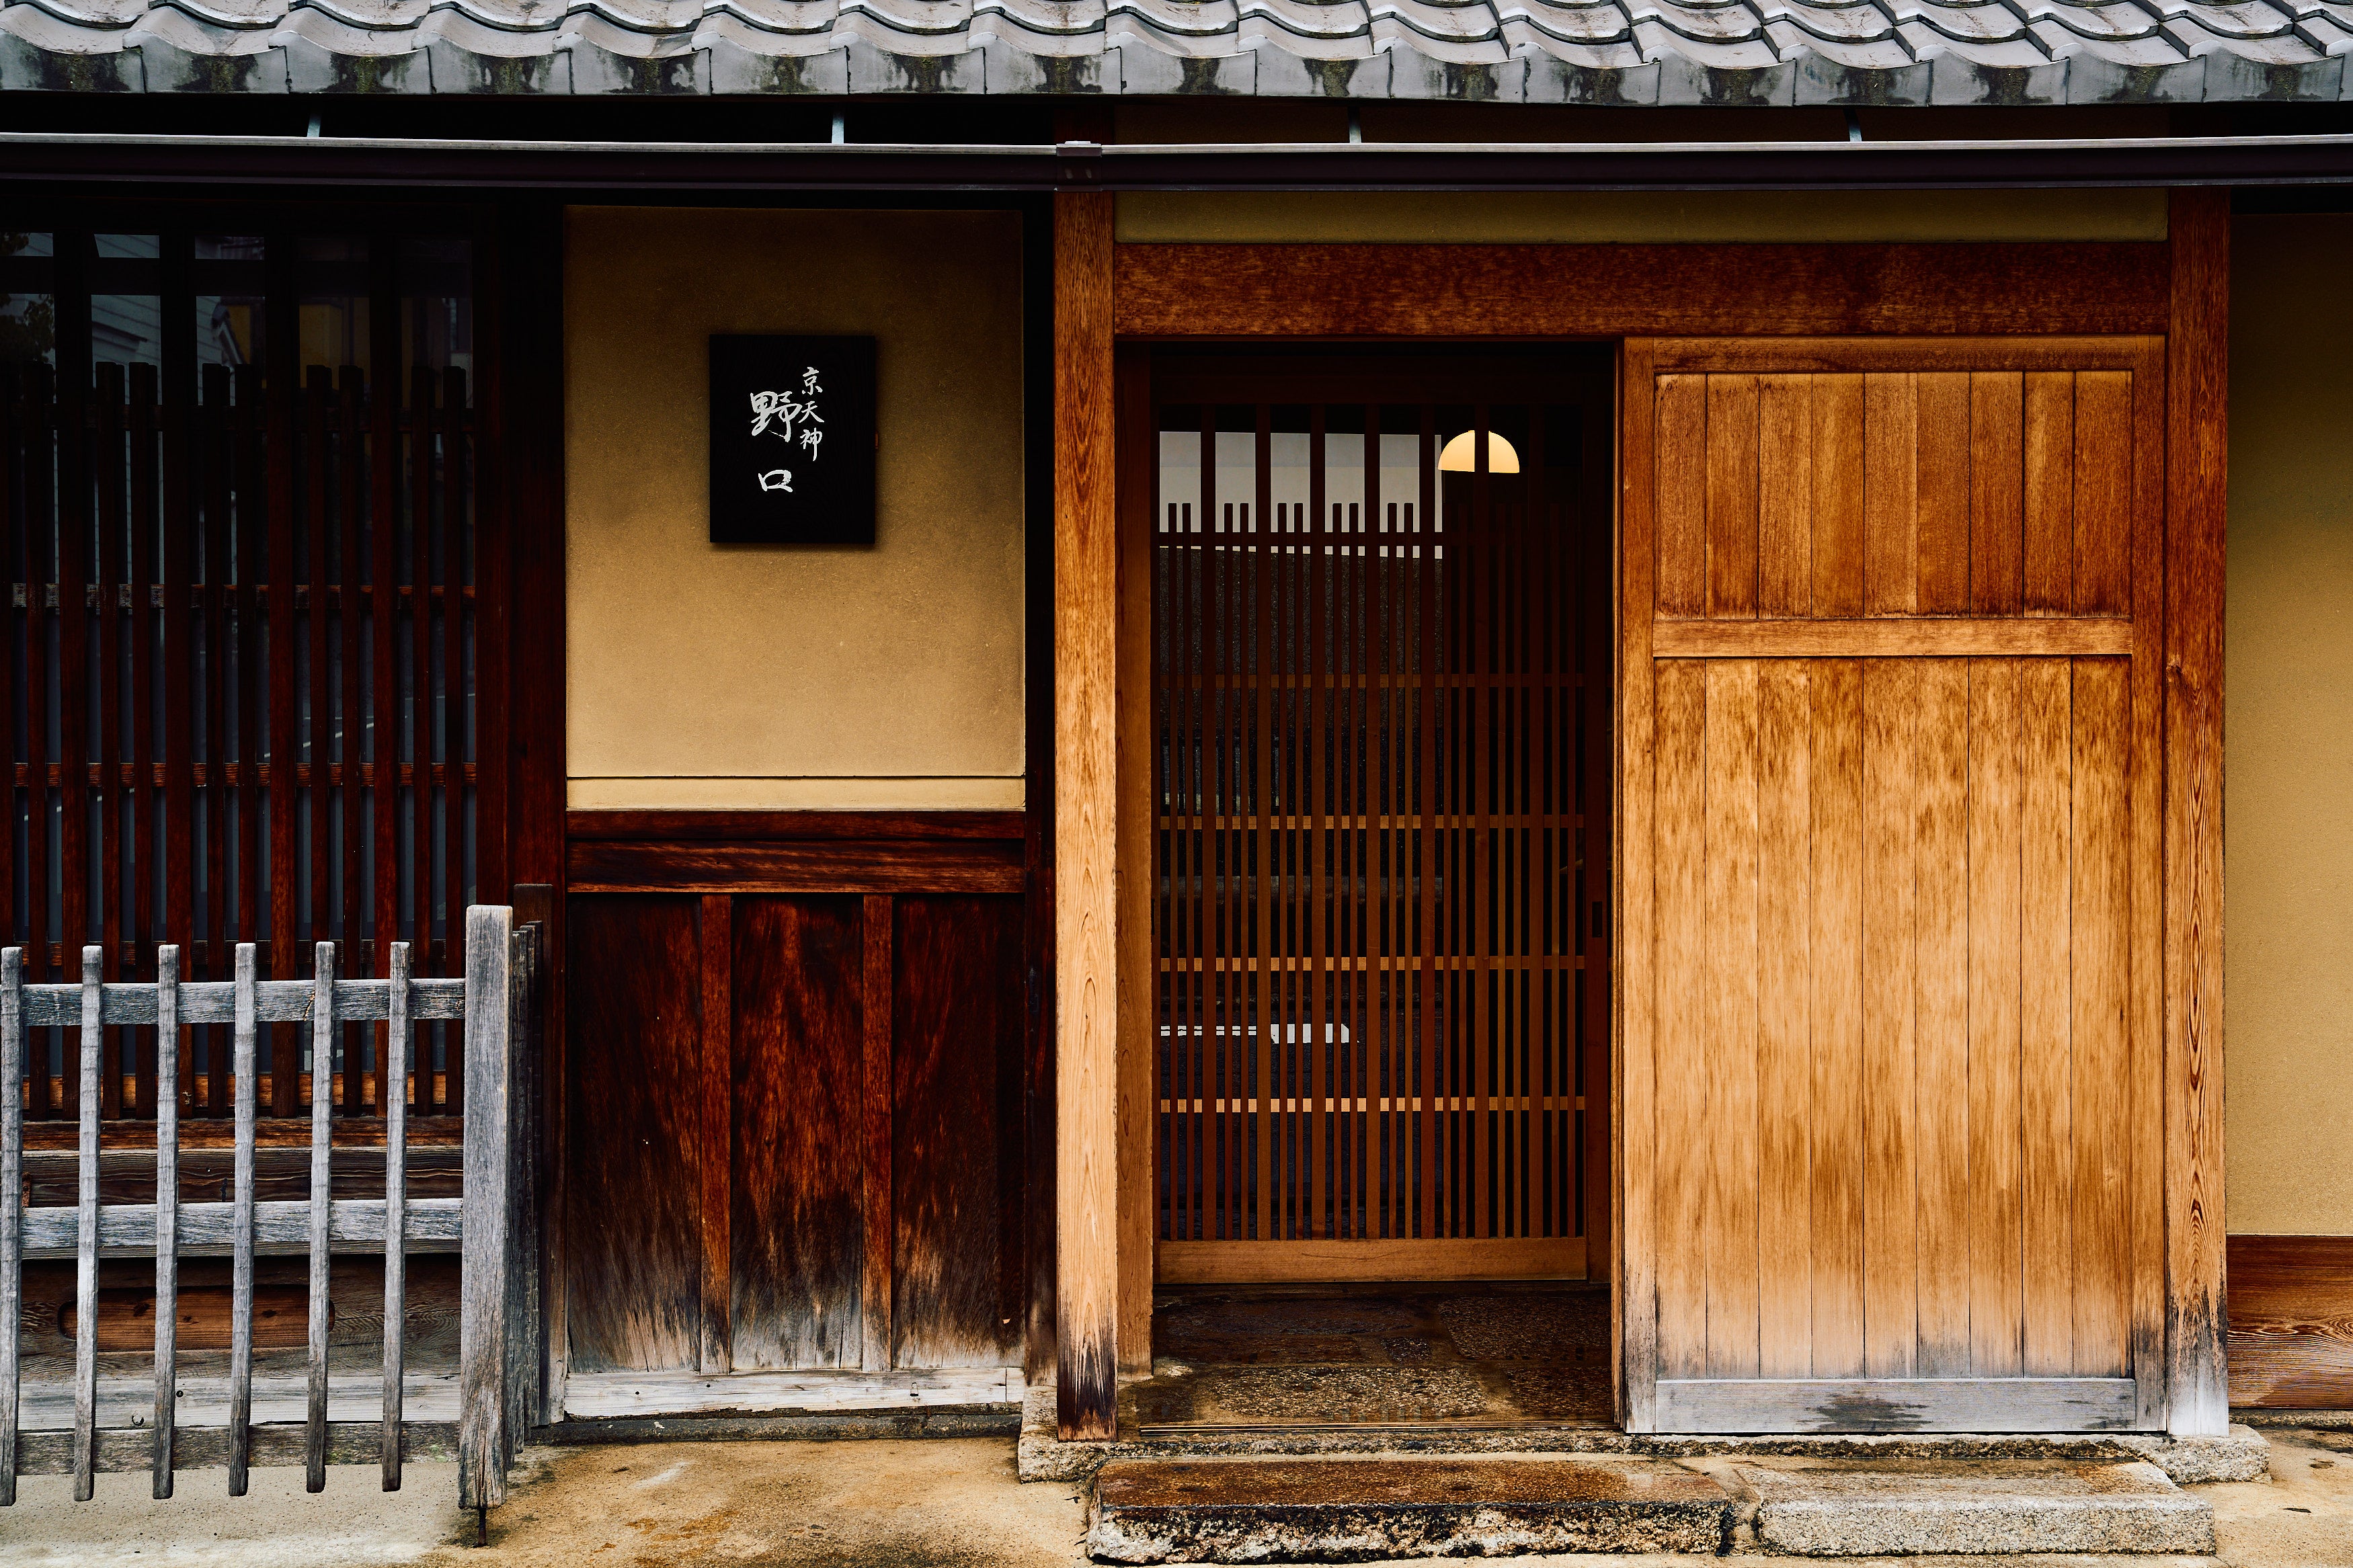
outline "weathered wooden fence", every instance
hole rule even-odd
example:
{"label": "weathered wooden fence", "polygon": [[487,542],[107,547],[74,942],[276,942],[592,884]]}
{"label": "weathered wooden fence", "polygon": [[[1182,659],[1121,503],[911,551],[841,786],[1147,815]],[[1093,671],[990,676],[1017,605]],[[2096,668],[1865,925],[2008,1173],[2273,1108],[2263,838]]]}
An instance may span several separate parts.
{"label": "weathered wooden fence", "polygon": [[[0,1504],[14,1503],[19,1474],[72,1474],[78,1500],[92,1498],[96,1472],[152,1468],[153,1497],[171,1497],[174,1468],[227,1464],[230,1495],[245,1494],[249,1466],[303,1463],[310,1491],[323,1489],[326,1464],[380,1458],[385,1490],[399,1489],[404,1456],[456,1453],[461,1505],[478,1510],[499,1503],[538,1373],[536,1204],[531,1161],[539,927],[516,928],[511,908],[480,905],[466,911],[464,978],[413,977],[408,943],[391,944],[386,979],[337,979],[335,945],[318,943],[313,979],[261,981],[255,945],[238,945],[232,982],[183,983],[177,947],[159,948],[154,982],[106,983],[101,948],[85,947],[80,984],[26,984],[22,949],[0,949]],[[390,1041],[407,1042],[414,1022],[462,1019],[466,1102],[462,1197],[408,1197],[406,1095],[386,1097],[382,1196],[336,1199],[332,1184],[332,1058],[339,1025],[381,1022]],[[153,1203],[102,1202],[100,1081],[107,1027],[144,1024],[168,1042],[185,1026],[231,1026],[235,1168],[227,1202],[181,1202],[179,1051],[158,1049]],[[309,1195],[302,1201],[256,1201],[258,1037],[267,1023],[309,1025],[312,1053]],[[76,1206],[26,1206],[24,1115],[28,1032],[78,1030],[80,1093]],[[100,1396],[100,1260],[151,1257],[154,1265],[153,1422],[107,1425],[126,1402]],[[300,1421],[256,1419],[255,1258],[308,1255],[307,1369]],[[404,1340],[407,1259],[412,1252],[461,1252],[456,1402],[410,1420]],[[385,1269],[381,1411],[377,1420],[336,1419],[367,1398],[364,1389],[333,1387],[329,1373],[330,1258],[336,1254],[380,1253]],[[70,1428],[56,1386],[23,1383],[24,1262],[69,1257],[76,1262]],[[179,1259],[226,1255],[231,1261],[228,1374],[225,1389],[178,1377]],[[261,1382],[265,1417],[290,1405],[292,1392]]]}

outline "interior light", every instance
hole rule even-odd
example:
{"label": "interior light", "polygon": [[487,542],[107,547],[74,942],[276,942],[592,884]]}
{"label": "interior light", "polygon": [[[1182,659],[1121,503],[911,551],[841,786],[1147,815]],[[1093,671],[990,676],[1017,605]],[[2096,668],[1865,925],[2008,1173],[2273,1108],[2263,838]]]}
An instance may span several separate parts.
{"label": "interior light", "polygon": [[[1440,471],[1474,472],[1475,431],[1466,430],[1446,443],[1440,452],[1438,466]],[[1490,431],[1487,436],[1487,467],[1490,474],[1516,474],[1520,472],[1519,460],[1515,450],[1507,439],[1499,434]]]}

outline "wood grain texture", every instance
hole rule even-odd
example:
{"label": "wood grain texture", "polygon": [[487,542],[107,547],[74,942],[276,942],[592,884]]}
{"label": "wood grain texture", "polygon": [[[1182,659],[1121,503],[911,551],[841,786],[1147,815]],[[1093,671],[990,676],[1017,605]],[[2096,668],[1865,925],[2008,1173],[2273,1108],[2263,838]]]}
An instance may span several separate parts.
{"label": "wood grain texture", "polygon": [[895,1365],[917,1368],[1018,1366],[1020,1357],[1018,1105],[1021,1028],[1019,903],[1009,898],[927,897],[897,900],[892,985],[894,995],[892,1279]]}
{"label": "wood grain texture", "polygon": [[1440,1241],[1316,1238],[1307,1240],[1167,1242],[1158,1247],[1157,1279],[1166,1284],[1514,1279],[1587,1279],[1588,1252],[1584,1237],[1455,1238]]}
{"label": "wood grain texture", "polygon": [[690,897],[573,897],[567,906],[567,1074],[566,1268],[570,1363],[576,1371],[692,1370],[698,1363],[702,1271],[700,1236],[700,952],[696,901]]}
{"label": "wood grain texture", "polygon": [[1114,449],[1113,197],[1107,193],[1063,193],[1054,202],[1055,649],[1056,992],[1057,995],[1058,1429],[1063,1438],[1107,1438],[1114,1435],[1120,1258],[1117,1243],[1118,1000],[1117,889],[1118,542]]}
{"label": "wood grain texture", "polygon": [[[733,1130],[732,1083],[734,1059],[733,898],[706,894],[698,901],[699,988],[695,1129],[698,1144],[697,1226],[702,1261],[701,1300],[706,1303],[731,1302]],[[732,1370],[731,1313],[712,1310],[701,1313],[697,1367],[707,1374]]]}
{"label": "wood grain texture", "polygon": [[1664,333],[2114,333],[2161,331],[2165,328],[2166,246],[2126,244],[1605,246],[1122,245],[1116,247],[1116,331],[1134,338],[1405,336],[1609,337]]}
{"label": "wood grain texture", "polygon": [[2342,1409],[2353,1407],[2353,1238],[2313,1236],[2232,1236],[2228,1241],[2230,1397],[2232,1406],[2285,1409]]}
{"label": "wood grain texture", "polygon": [[[856,1139],[860,1167],[860,1213],[863,1249],[860,1297],[861,1331],[860,1366],[867,1371],[885,1371],[894,1364],[892,1250],[897,1228],[894,1219],[893,1082],[895,900],[888,895],[866,895],[860,902],[861,1038]],[[763,1180],[767,1173],[745,1173],[754,1181]]]}
{"label": "wood grain texture", "polygon": [[1024,833],[1024,814],[1002,811],[944,811],[684,810],[641,809],[638,810],[571,810],[564,816],[564,833],[569,839],[668,842],[849,840],[854,841],[1019,840]]}
{"label": "wood grain texture", "polygon": [[1864,1274],[1865,1373],[1872,1377],[1911,1377],[1917,1370],[1919,1292],[1916,1151],[1916,823],[1914,813],[1918,762],[1915,746],[1919,696],[1916,668],[1907,664],[1880,661],[1864,667],[1862,713]]}
{"label": "wood grain texture", "polygon": [[1813,1144],[1816,1101],[1813,972],[1798,955],[1810,955],[1814,930],[1812,842],[1814,725],[1812,672],[1805,664],[1778,660],[1760,666],[1758,696],[1757,1033],[1755,1054],[1758,1156],[1757,1196],[1759,1377],[1795,1377],[1812,1373],[1813,1312],[1818,1286],[1815,1275]]}
{"label": "wood grain texture", "polygon": [[1862,666],[1851,661],[1827,661],[1812,666],[1806,761],[1810,817],[1807,827],[1812,919],[1808,935],[1811,1100],[1809,1108],[1811,1292],[1810,1372],[1818,1377],[1857,1377],[1864,1373],[1864,1078],[1862,983],[1863,889]]}
{"label": "wood grain texture", "polygon": [[1967,873],[1968,949],[1967,1090],[1968,1324],[1969,1369],[1982,1376],[2022,1375],[2021,1143],[2027,1135],[2020,1100],[2021,969],[2049,973],[2048,948],[2037,948],[2031,964],[2021,964],[2020,667],[2012,661],[1977,661],[1968,668],[1968,769]]}
{"label": "wood grain texture", "polygon": [[1653,632],[1653,653],[1660,658],[1840,658],[2031,657],[2121,655],[2132,651],[2132,623],[2105,618],[1890,618],[1872,619],[1796,619],[1752,622],[1660,620]]}
{"label": "wood grain texture", "polygon": [[1116,1335],[1121,1376],[1147,1375],[1151,1366],[1152,1258],[1156,1175],[1153,1081],[1156,1028],[1154,927],[1155,880],[1142,872],[1152,861],[1158,826],[1155,818],[1153,707],[1153,500],[1158,444],[1153,433],[1150,351],[1132,345],[1117,360],[1118,651],[1117,855],[1123,872],[1118,891],[1118,1248],[1120,1262]]}
{"label": "wood grain texture", "polygon": [[2174,193],[2169,216],[2171,260],[2167,351],[2164,755],[2164,1110],[2168,1276],[2166,1352],[2169,1426],[2177,1434],[2220,1432],[2228,1427],[2224,1292],[2222,1062],[2222,786],[2224,541],[2227,487],[2227,381],[2230,220],[2227,195],[2202,190]]}
{"label": "wood grain texture", "polygon": [[730,1316],[734,1364],[746,1370],[857,1369],[863,1359],[862,1284],[865,1269],[864,977],[860,901],[850,898],[760,898],[736,900],[733,961],[732,1150],[728,1154]]}
{"label": "wood grain texture", "polygon": [[1759,773],[1757,666],[1752,661],[1725,660],[1704,667],[1704,825],[1705,902],[1702,913],[1704,1058],[1709,1098],[1698,1247],[1706,1273],[1706,1373],[1710,1376],[1756,1377],[1758,1364],[1758,1005],[1757,855]]}
{"label": "wood grain texture", "polygon": [[842,893],[953,892],[1019,892],[1027,882],[1019,839],[942,838],[938,839],[683,840],[592,839],[574,841],[567,850],[567,881],[572,892]]}
{"label": "wood grain texture", "polygon": [[1650,340],[1630,340],[1620,349],[1617,480],[1620,502],[1615,623],[1615,796],[1618,806],[1610,909],[1615,958],[1609,1126],[1613,1237],[1608,1265],[1614,1300],[1611,1343],[1616,1415],[1630,1431],[1656,1428],[1654,1389],[1662,1363],[1658,1188],[1660,939],[1655,900],[1660,864],[1655,797],[1659,668],[1651,653],[1658,575],[1656,381]]}

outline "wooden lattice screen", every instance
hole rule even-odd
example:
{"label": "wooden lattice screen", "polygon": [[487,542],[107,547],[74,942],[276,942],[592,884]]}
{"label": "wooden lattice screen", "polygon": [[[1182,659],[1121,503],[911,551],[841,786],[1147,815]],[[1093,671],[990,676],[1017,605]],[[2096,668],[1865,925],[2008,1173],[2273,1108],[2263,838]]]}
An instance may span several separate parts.
{"label": "wooden lattice screen", "polygon": [[1604,1120],[1585,1110],[1606,1069],[1607,651],[1607,531],[1585,526],[1588,426],[1567,386],[1519,370],[1472,376],[1457,404],[1444,380],[1413,374],[1159,376],[1154,560],[1159,1237],[1164,1279],[1244,1279],[1577,1273]]}
{"label": "wooden lattice screen", "polygon": [[[477,487],[485,461],[473,396],[472,241],[427,234],[217,235],[162,214],[127,234],[84,226],[0,237],[0,541],[15,606],[0,651],[0,745],[14,763],[0,851],[0,933],[28,950],[27,981],[74,978],[82,943],[102,943],[110,977],[152,979],[156,943],[177,942],[186,980],[227,979],[234,943],[259,942],[266,975],[306,976],[313,941],[343,943],[348,973],[381,973],[390,938],[414,942],[419,974],[456,974],[449,938],[470,899],[502,900],[504,887],[477,886],[477,690],[496,691],[494,639],[476,638]],[[331,1097],[342,1115],[377,1115],[404,1081],[420,1115],[460,1111],[459,1032],[425,1024],[401,1080],[376,1027],[344,1028]],[[155,1116],[155,1031],[125,1027],[110,1039],[101,1096],[107,1118]],[[232,1104],[224,1027],[184,1029],[178,1076],[185,1115],[224,1117]],[[264,1032],[262,1113],[307,1115],[311,1061],[301,1029]],[[53,1031],[31,1040],[25,1104],[34,1119],[75,1115],[77,1087]]]}

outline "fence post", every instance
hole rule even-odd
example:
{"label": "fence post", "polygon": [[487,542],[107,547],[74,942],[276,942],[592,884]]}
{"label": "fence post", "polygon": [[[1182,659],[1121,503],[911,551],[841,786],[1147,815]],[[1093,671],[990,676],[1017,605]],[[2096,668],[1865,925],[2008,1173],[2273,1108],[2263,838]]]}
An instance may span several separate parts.
{"label": "fence post", "polygon": [[463,1220],[459,1375],[459,1507],[476,1510],[479,1528],[483,1511],[506,1500],[506,1461],[512,1452],[507,1382],[512,1326],[513,1112],[515,1097],[512,1001],[514,911],[505,906],[474,906],[466,910],[465,943]]}

